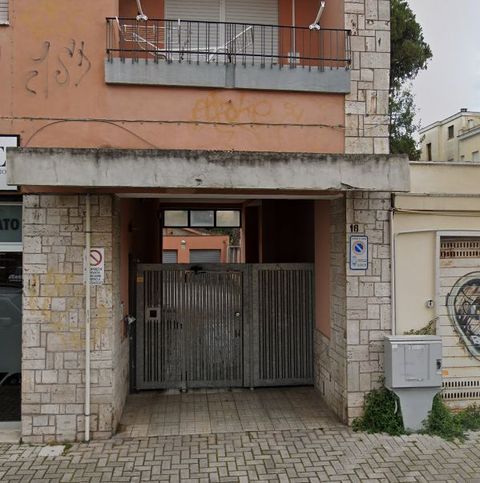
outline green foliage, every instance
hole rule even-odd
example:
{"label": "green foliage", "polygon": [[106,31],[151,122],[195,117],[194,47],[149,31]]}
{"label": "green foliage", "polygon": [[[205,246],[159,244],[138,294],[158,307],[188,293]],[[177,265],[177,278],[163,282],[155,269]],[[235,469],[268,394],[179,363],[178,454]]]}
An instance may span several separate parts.
{"label": "green foliage", "polygon": [[[387,433],[391,435],[399,435],[406,434],[400,410],[400,405],[396,395],[384,387],[369,392],[365,398],[364,414],[353,421],[353,431],[364,431],[370,433]],[[446,440],[451,441],[456,439],[465,440],[467,431],[480,431],[480,407],[474,406],[469,407],[457,413],[451,412],[444,403],[439,393],[433,400],[432,409],[424,423],[423,434],[434,435],[441,437]]]}
{"label": "green foliage", "polygon": [[409,7],[407,0],[391,0],[391,66],[390,77],[392,89],[398,90],[405,81],[414,79],[420,70],[426,69],[428,60],[432,58],[432,52],[429,46],[424,40],[422,28],[416,19],[415,15]]}
{"label": "green foliage", "polygon": [[453,414],[446,406],[439,395],[437,393],[433,401],[431,410],[428,417],[424,423],[424,429],[422,432],[427,434],[439,436],[447,440],[451,441],[457,438],[461,440],[465,439],[464,429],[460,421],[459,415]]}
{"label": "green foliage", "polygon": [[419,131],[420,125],[415,123],[416,107],[414,101],[414,97],[411,91],[411,87],[408,86],[398,91],[394,90],[391,91],[389,100],[390,120],[390,152],[393,154],[407,154],[410,160],[419,160],[421,152],[415,139],[415,133]]}
{"label": "green foliage", "polygon": [[238,228],[224,228],[219,227],[215,228],[209,228],[205,231],[209,233],[207,234],[216,235],[225,235],[230,236],[229,241],[231,245],[240,245],[240,229]]}
{"label": "green foliage", "polygon": [[432,408],[427,419],[424,424],[425,428],[423,432],[429,434],[438,436],[451,441],[455,439],[465,440],[467,431],[476,431],[480,430],[480,408],[477,406],[471,406],[457,413],[452,413],[446,406],[442,400],[440,395],[436,395],[433,401]]}
{"label": "green foliage", "polygon": [[471,406],[456,414],[456,418],[462,426],[465,431],[476,431],[480,430],[480,407],[475,405]]}
{"label": "green foliage", "polygon": [[417,330],[413,329],[405,332],[404,335],[436,335],[436,326],[437,318],[435,318],[430,321],[429,321],[427,325]]}
{"label": "green foliage", "polygon": [[420,70],[426,69],[428,60],[432,58],[431,49],[424,39],[422,29],[406,0],[391,0],[391,56],[389,109],[390,117],[390,150],[392,154],[407,154],[411,160],[417,160],[421,157],[415,135],[420,126],[415,123],[416,106],[409,82],[415,78]]}
{"label": "green foliage", "polygon": [[64,443],[64,449],[62,455],[65,456],[71,449],[73,445],[70,443]]}
{"label": "green foliage", "polygon": [[397,396],[385,387],[373,390],[366,395],[364,411],[363,415],[353,421],[353,429],[356,431],[364,431],[370,433],[387,433],[391,435],[400,435],[405,433],[402,418],[400,412],[400,405]]}

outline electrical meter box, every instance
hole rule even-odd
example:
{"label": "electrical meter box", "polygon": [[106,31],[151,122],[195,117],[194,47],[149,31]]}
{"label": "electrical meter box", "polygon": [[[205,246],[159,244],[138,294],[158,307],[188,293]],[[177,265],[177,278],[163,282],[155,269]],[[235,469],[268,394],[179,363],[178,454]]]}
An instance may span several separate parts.
{"label": "electrical meter box", "polygon": [[385,358],[384,363],[385,385],[388,389],[403,388],[414,388],[441,387],[442,383],[442,347],[441,338],[436,336],[414,336],[387,336],[385,339]]}

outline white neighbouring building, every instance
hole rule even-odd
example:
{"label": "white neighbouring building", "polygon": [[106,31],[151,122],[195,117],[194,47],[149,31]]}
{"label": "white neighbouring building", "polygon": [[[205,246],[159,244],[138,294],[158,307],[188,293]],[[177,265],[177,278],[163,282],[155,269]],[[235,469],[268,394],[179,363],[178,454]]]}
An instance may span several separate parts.
{"label": "white neighbouring building", "polygon": [[446,161],[450,162],[455,161],[480,161],[480,112],[473,111],[463,108],[458,112],[440,121],[435,122],[420,129],[421,143],[421,160],[426,161]]}

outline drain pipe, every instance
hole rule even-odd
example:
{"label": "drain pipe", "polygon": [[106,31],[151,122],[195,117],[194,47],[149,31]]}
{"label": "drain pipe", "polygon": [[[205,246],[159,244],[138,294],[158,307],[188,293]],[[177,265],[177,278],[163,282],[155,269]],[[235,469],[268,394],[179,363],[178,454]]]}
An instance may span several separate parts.
{"label": "drain pipe", "polygon": [[90,441],[90,356],[90,327],[91,305],[90,265],[91,235],[91,229],[90,196],[87,192],[86,197],[86,208],[85,233],[86,237],[85,250],[86,251],[85,258],[86,271],[85,290],[86,303],[85,304],[85,409],[84,413],[85,421],[85,440],[86,442]]}
{"label": "drain pipe", "polygon": [[395,208],[391,207],[389,215],[390,227],[390,242],[391,264],[391,268],[390,272],[391,278],[391,325],[392,335],[396,335],[396,280],[395,282],[396,272],[395,234],[394,227],[394,212]]}
{"label": "drain pipe", "polygon": [[296,33],[295,29],[296,25],[296,0],[292,0],[292,28],[293,26],[292,33],[292,43],[291,47],[292,51],[291,54],[294,64],[296,61]]}

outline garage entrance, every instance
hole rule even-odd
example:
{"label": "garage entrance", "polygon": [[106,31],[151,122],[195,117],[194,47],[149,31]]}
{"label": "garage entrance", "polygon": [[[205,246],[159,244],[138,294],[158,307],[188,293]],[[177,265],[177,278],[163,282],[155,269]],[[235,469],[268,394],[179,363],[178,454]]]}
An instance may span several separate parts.
{"label": "garage entrance", "polygon": [[313,385],[313,346],[315,319],[315,204],[313,200],[235,199],[222,200],[146,199],[124,200],[124,244],[122,250],[125,261],[129,260],[128,308],[136,320],[130,326],[130,381],[132,390],[228,388]]}
{"label": "garage entrance", "polygon": [[189,265],[152,264],[139,266],[137,280],[137,389],[149,389],[215,387],[248,387],[313,384],[313,349],[314,299],[313,292],[314,264],[288,264],[203,264]]}

